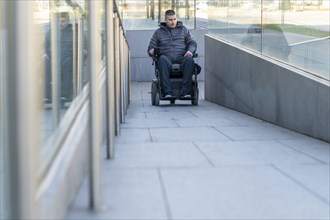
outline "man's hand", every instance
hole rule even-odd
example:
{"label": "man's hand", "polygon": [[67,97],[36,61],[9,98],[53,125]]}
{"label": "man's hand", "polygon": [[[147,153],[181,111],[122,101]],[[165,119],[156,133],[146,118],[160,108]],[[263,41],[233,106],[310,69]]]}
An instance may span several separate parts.
{"label": "man's hand", "polygon": [[149,55],[150,53],[153,57],[154,53],[154,48],[153,48],[149,50]]}
{"label": "man's hand", "polygon": [[184,57],[189,56],[193,56],[192,52],[188,51],[187,51],[184,56]]}

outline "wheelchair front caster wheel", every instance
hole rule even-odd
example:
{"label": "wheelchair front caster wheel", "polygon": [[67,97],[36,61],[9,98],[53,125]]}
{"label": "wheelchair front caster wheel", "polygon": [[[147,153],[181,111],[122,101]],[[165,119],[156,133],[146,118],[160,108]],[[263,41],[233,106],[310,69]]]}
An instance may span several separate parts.
{"label": "wheelchair front caster wheel", "polygon": [[198,103],[199,95],[199,90],[197,87],[194,92],[194,95],[192,100],[191,101],[192,105],[196,105],[197,107]]}
{"label": "wheelchair front caster wheel", "polygon": [[160,95],[158,91],[155,95],[155,105],[158,106],[159,106],[160,102]]}

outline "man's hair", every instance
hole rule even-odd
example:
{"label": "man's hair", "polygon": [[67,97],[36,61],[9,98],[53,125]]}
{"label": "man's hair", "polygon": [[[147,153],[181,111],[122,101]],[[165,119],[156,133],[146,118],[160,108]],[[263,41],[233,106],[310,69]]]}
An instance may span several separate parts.
{"label": "man's hair", "polygon": [[60,18],[70,19],[70,16],[68,12],[60,12],[59,15]]}
{"label": "man's hair", "polygon": [[169,17],[167,16],[171,16],[175,15],[175,11],[171,9],[170,9],[166,11],[165,14],[165,18]]}

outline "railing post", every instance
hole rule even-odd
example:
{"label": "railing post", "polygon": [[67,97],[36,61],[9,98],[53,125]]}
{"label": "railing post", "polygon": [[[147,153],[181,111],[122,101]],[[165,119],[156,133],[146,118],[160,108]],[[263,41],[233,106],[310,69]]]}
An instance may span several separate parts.
{"label": "railing post", "polygon": [[125,99],[124,95],[125,95],[124,91],[125,87],[125,69],[124,62],[125,64],[124,57],[124,34],[123,29],[121,26],[119,33],[120,57],[120,122],[123,123],[125,122],[125,107],[124,102],[125,104]]}
{"label": "railing post", "polygon": [[118,11],[115,15],[115,22],[114,26],[115,36],[115,120],[115,133],[116,135],[120,135],[120,47],[120,29],[119,22]]}
{"label": "railing post", "polygon": [[37,143],[38,126],[37,122],[38,102],[41,96],[37,89],[38,75],[36,66],[37,60],[36,53],[37,49],[36,40],[36,29],[33,20],[33,3],[29,1],[4,1],[5,6],[6,22],[5,28],[8,34],[7,38],[7,58],[6,85],[5,90],[6,102],[0,114],[4,114],[6,119],[4,127],[8,133],[4,144],[2,139],[0,144],[3,144],[3,156],[5,165],[3,170],[5,199],[4,203],[6,207],[5,219],[36,219],[36,172],[35,159],[37,152],[35,151]]}
{"label": "railing post", "polygon": [[101,53],[100,55],[101,47],[101,29],[100,24],[101,22],[99,9],[100,7],[100,1],[88,1],[89,5],[89,17],[88,21],[89,41],[89,71],[90,85],[89,89],[90,93],[90,161],[90,207],[94,210],[98,211],[102,209],[101,186],[101,161],[102,163],[101,154],[101,139],[102,134],[101,129],[101,106],[99,86],[100,84],[100,79],[99,75],[100,73]]}
{"label": "railing post", "polygon": [[106,83],[107,87],[107,100],[108,104],[107,113],[107,137],[108,141],[107,150],[107,159],[111,159],[114,158],[114,148],[115,126],[115,81],[114,83],[115,78],[114,73],[115,61],[114,57],[115,53],[114,54],[115,49],[114,44],[114,25],[113,0],[109,1],[106,1],[106,27],[107,47],[106,51],[107,79]]}
{"label": "railing post", "polygon": [[50,36],[51,42],[51,80],[52,84],[51,88],[52,108],[53,108],[52,113],[52,121],[53,129],[55,129],[58,125],[60,121],[60,95],[61,91],[60,90],[61,86],[60,59],[60,52],[59,47],[60,49],[59,27],[59,18],[57,10],[56,11],[57,6],[55,0],[51,0],[50,2],[50,6],[51,10],[50,14],[51,22],[50,20],[51,38]]}

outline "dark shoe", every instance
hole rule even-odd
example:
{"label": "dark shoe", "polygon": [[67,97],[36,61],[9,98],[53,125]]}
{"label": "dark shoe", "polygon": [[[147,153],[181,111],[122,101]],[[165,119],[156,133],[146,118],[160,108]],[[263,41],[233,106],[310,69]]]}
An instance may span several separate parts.
{"label": "dark shoe", "polygon": [[68,102],[72,102],[72,98],[70,97],[62,97],[60,98],[61,102],[67,103]]}
{"label": "dark shoe", "polygon": [[61,103],[65,103],[67,99],[65,97],[61,97],[60,99]]}
{"label": "dark shoe", "polygon": [[182,91],[180,94],[180,98],[191,98],[191,97],[190,93],[186,91]]}
{"label": "dark shoe", "polygon": [[48,104],[52,103],[51,99],[45,98],[44,99],[44,104]]}
{"label": "dark shoe", "polygon": [[168,93],[164,93],[164,98],[169,98],[167,99],[175,98],[174,94],[171,92],[166,92]]}

